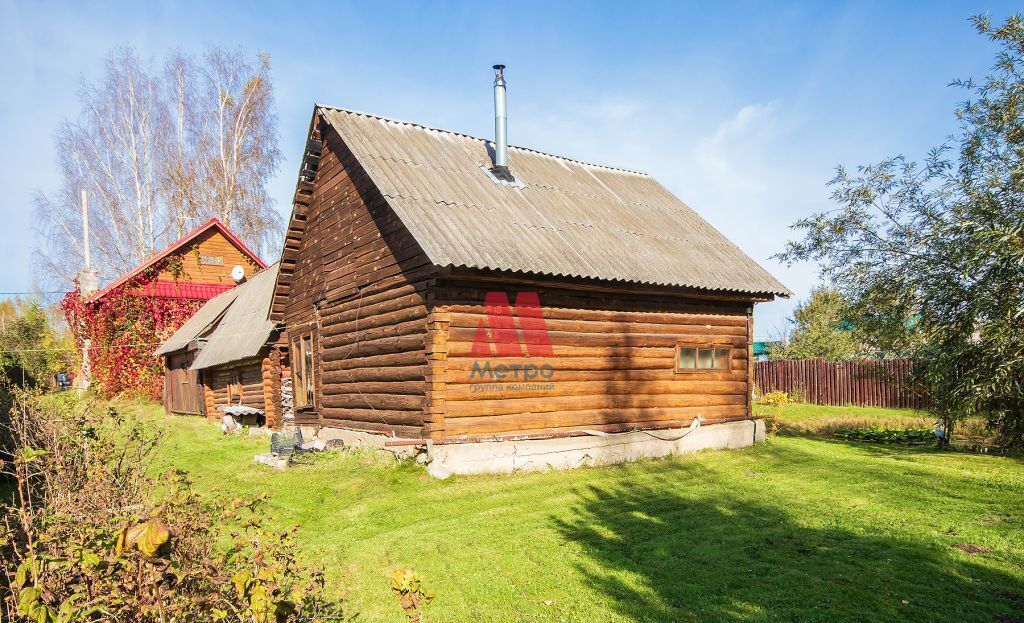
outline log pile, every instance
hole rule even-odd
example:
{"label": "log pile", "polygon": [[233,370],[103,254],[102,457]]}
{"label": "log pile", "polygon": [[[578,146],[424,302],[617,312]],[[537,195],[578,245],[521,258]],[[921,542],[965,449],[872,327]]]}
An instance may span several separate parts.
{"label": "log pile", "polygon": [[289,375],[282,375],[280,386],[282,425],[282,430],[290,430],[294,425],[294,415],[293,398],[292,381]]}
{"label": "log pile", "polygon": [[274,429],[279,429],[282,423],[279,403],[281,378],[280,353],[276,350],[272,350],[262,361],[262,384],[264,408],[267,426]]}

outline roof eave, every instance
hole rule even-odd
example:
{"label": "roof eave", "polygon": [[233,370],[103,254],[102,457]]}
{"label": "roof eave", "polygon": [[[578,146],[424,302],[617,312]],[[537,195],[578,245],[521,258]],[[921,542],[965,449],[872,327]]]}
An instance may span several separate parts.
{"label": "roof eave", "polygon": [[112,283],[85,299],[85,303],[94,303],[99,301],[115,289],[127,283],[160,260],[179,250],[190,241],[212,228],[216,229],[244,254],[254,261],[261,270],[267,268],[267,264],[249,248],[218,219],[215,216],[199,227],[162,250],[153,254],[139,265]]}

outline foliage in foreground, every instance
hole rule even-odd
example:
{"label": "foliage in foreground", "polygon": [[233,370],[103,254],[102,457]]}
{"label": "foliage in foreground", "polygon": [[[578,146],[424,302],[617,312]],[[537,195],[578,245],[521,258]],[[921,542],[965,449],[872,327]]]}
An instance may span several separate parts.
{"label": "foliage in foreground", "polygon": [[[70,338],[55,327],[45,308],[36,301],[15,299],[0,302],[0,368],[11,381],[17,384],[49,387],[53,385],[55,374],[68,371],[73,367]],[[21,372],[25,373],[25,382],[22,383]]]}
{"label": "foliage in foreground", "polygon": [[434,598],[434,593],[425,587],[423,577],[412,569],[400,569],[392,572],[390,585],[392,592],[397,596],[409,623],[424,623],[424,609]]}
{"label": "foliage in foreground", "polygon": [[956,147],[946,144],[932,151],[922,166],[898,157],[860,168],[856,176],[841,168],[833,181],[836,208],[799,221],[794,225],[803,238],[788,244],[780,259],[791,262],[809,260],[819,262],[822,274],[844,294],[855,313],[855,326],[871,335],[872,343],[890,352],[919,359],[917,378],[948,432],[965,417],[984,416],[1006,445],[1024,445],[1024,308],[1024,113],[1024,18],[1016,14],[997,26],[984,16],[973,18],[978,32],[1000,46],[992,72],[982,82],[958,82],[970,95],[956,112],[961,124]]}
{"label": "foliage in foreground", "polygon": [[93,405],[21,397],[12,416],[10,460],[3,471],[16,483],[14,500],[0,507],[0,584],[3,620],[42,623],[69,623],[75,621],[210,621],[264,623],[341,620],[340,605],[324,598],[324,577],[318,569],[306,567],[296,554],[292,530],[272,530],[264,525],[261,499],[211,504],[198,496],[181,473],[170,472],[158,482],[148,476],[160,437],[150,428],[124,419],[116,409],[102,410]]}

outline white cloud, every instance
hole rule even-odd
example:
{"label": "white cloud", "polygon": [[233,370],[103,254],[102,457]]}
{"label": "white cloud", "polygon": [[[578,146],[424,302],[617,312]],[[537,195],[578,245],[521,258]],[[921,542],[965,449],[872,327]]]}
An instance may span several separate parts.
{"label": "white cloud", "polygon": [[763,157],[770,151],[772,142],[778,138],[780,121],[778,113],[779,102],[771,102],[766,104],[748,104],[739,109],[732,117],[721,123],[713,133],[697,141],[693,149],[693,160],[705,175],[710,175],[722,186],[741,186],[749,193],[767,192],[769,179],[763,173],[774,161]]}

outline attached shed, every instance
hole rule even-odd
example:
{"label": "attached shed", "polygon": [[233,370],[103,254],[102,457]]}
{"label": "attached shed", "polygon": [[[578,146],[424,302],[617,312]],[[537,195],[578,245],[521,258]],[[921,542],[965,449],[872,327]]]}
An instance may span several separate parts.
{"label": "attached shed", "polygon": [[789,294],[786,288],[702,218],[647,174],[590,164],[522,148],[508,148],[508,179],[494,173],[494,143],[457,133],[347,110],[316,106],[274,294],[271,318],[286,331],[295,390],[296,422],[325,435],[378,444],[424,444],[434,473],[497,471],[613,461],[696,448],[747,446],[764,433],[751,411],[753,304]]}
{"label": "attached shed", "polygon": [[[68,293],[62,304],[66,319],[80,349],[88,353],[88,365],[77,370],[76,383],[80,388],[91,388],[108,398],[123,393],[160,396],[159,361],[153,358],[150,344],[182,326],[205,302],[237,286],[234,276],[250,277],[257,271],[265,269],[267,265],[221,222],[213,218],[142,262],[95,293],[89,294],[91,284],[80,284],[85,289]],[[172,369],[182,369],[188,364],[181,356]]]}
{"label": "attached shed", "polygon": [[210,420],[220,419],[220,407],[245,406],[262,411],[261,423],[278,428],[281,423],[281,380],[280,353],[276,346],[278,333],[268,317],[278,266],[274,264],[241,285],[212,299],[156,352],[166,361],[165,408],[170,412],[188,414],[204,414]]}

